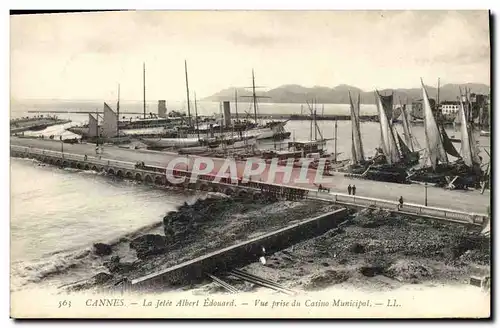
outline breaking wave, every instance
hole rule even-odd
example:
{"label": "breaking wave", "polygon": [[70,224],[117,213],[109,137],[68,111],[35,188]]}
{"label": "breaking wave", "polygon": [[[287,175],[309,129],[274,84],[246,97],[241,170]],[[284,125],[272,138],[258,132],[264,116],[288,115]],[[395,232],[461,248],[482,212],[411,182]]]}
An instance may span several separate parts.
{"label": "breaking wave", "polygon": [[[21,290],[25,285],[41,283],[46,279],[62,275],[67,274],[71,271],[73,277],[84,276],[88,278],[103,270],[103,262],[109,257],[101,257],[94,254],[92,250],[93,246],[89,245],[83,248],[73,249],[59,250],[48,254],[37,260],[23,261],[16,261],[11,264],[11,286],[13,290]],[[123,243],[127,243],[131,240],[154,229],[161,227],[163,223],[160,221],[142,227],[109,240],[95,241],[96,242],[102,242],[108,244],[113,247]],[[77,272],[80,274],[73,274]]]}

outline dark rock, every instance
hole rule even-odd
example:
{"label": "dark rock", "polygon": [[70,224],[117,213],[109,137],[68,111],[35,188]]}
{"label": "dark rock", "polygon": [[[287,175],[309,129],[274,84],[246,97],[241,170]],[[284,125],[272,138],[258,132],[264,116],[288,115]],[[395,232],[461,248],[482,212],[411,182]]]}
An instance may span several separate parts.
{"label": "dark rock", "polygon": [[109,270],[112,273],[119,273],[121,274],[129,272],[133,269],[134,269],[134,265],[131,263],[126,262],[122,263],[107,262],[105,265]]}
{"label": "dark rock", "polygon": [[120,260],[119,256],[112,256],[110,260],[110,261],[104,263],[104,266],[112,273],[122,273],[120,274],[126,273],[130,271],[134,268],[134,264],[133,263],[125,262],[120,262]]}
{"label": "dark rock", "polygon": [[385,268],[381,266],[365,266],[360,268],[360,272],[365,276],[369,277],[373,277],[380,274],[384,273]]}
{"label": "dark rock", "polygon": [[362,245],[358,243],[354,243],[351,247],[351,251],[354,253],[358,254],[365,253],[365,247]]}
{"label": "dark rock", "polygon": [[155,234],[147,234],[134,239],[130,243],[130,248],[136,250],[138,258],[142,259],[150,255],[158,254],[166,252],[166,238],[163,236]]}
{"label": "dark rock", "polygon": [[304,287],[307,291],[308,290],[322,289],[331,285],[341,283],[349,279],[349,274],[345,271],[326,270],[326,271],[313,275],[310,280]]}
{"label": "dark rock", "polygon": [[97,243],[93,245],[94,249],[94,253],[99,256],[103,256],[110,255],[112,252],[112,248],[110,245],[102,243]]}
{"label": "dark rock", "polygon": [[386,270],[384,274],[389,277],[396,279],[400,281],[409,281],[413,283],[414,280],[420,281],[421,279],[431,277],[434,271],[429,267],[415,261],[401,260],[392,265]]}
{"label": "dark rock", "polygon": [[91,278],[89,282],[90,285],[98,284],[102,284],[108,281],[113,278],[113,275],[105,273],[106,272],[101,272]]}

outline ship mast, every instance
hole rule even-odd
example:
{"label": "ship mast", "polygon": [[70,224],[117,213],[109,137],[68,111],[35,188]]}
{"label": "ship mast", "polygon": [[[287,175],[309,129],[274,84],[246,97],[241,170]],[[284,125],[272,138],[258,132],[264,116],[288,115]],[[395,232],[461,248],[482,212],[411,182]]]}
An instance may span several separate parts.
{"label": "ship mast", "polygon": [[119,137],[119,130],[120,112],[120,84],[118,84],[117,104],[117,137]]}
{"label": "ship mast", "polygon": [[337,162],[337,131],[338,127],[337,123],[337,119],[335,119],[335,129],[334,142],[335,140],[334,147],[334,161]]}
{"label": "ship mast", "polygon": [[313,107],[314,111],[314,128],[315,126],[314,133],[314,140],[317,141],[317,128],[316,117],[317,113],[316,106],[317,102],[316,104],[316,100],[315,98]]}
{"label": "ship mast", "polygon": [[254,71],[252,68],[252,94],[253,100],[254,114],[254,118],[256,125],[257,123],[257,100],[255,88],[255,80]]}
{"label": "ship mast", "polygon": [[99,138],[99,112],[97,108],[96,109],[96,146],[100,145],[98,144]]}
{"label": "ship mast", "polygon": [[313,138],[313,114],[311,110],[310,130],[310,136],[309,140],[312,140]]}
{"label": "ship mast", "polygon": [[237,98],[237,89],[235,89],[235,108],[236,122],[238,122],[238,112],[237,103],[238,105]]}
{"label": "ship mast", "polygon": [[196,92],[194,93],[195,107],[195,120],[197,132],[198,141],[200,141],[200,136],[198,122],[197,104],[196,96]]}
{"label": "ship mast", "polygon": [[185,76],[186,88],[187,100],[188,118],[188,123],[191,128],[191,119],[190,106],[189,93],[188,76],[187,66],[187,62],[185,59]]}
{"label": "ship mast", "polygon": [[146,76],[145,63],[143,63],[143,117],[145,120],[146,116]]}
{"label": "ship mast", "polygon": [[437,98],[436,105],[437,103],[437,108],[439,108],[440,100],[440,78],[438,78],[437,94]]}

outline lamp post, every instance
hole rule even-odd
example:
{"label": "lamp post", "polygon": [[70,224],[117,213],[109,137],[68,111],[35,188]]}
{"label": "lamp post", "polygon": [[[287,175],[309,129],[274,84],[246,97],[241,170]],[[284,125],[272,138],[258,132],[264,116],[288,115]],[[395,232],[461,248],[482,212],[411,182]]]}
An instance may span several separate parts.
{"label": "lamp post", "polygon": [[429,205],[428,204],[427,189],[428,185],[426,181],[425,186],[425,206]]}
{"label": "lamp post", "polygon": [[64,152],[63,145],[62,134],[60,137],[61,144],[61,148],[62,158],[64,158]]}

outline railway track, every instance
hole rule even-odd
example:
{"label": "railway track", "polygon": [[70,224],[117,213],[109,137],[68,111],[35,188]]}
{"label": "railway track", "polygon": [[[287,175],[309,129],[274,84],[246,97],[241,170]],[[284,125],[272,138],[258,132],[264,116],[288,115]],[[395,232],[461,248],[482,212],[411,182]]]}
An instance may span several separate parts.
{"label": "railway track", "polygon": [[[266,279],[239,269],[235,269],[227,274],[241,280],[245,281],[283,293],[289,295],[293,296],[298,293],[273,281],[268,279]],[[229,292],[233,294],[241,292],[242,291],[223,280],[209,273],[204,273],[213,280],[214,283],[221,287],[225,289]]]}

